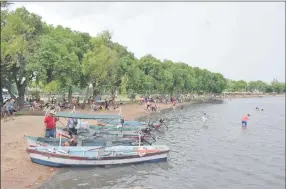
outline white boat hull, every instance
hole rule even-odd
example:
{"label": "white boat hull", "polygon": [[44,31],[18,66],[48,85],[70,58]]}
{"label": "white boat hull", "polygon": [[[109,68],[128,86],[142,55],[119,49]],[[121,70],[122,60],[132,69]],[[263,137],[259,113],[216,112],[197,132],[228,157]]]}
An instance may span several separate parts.
{"label": "white boat hull", "polygon": [[133,158],[120,159],[108,160],[82,160],[70,159],[66,159],[39,154],[33,153],[29,153],[32,162],[43,165],[48,166],[55,167],[59,167],[80,166],[101,166],[108,165],[129,164],[136,163],[151,162],[166,161],[168,156],[168,152],[164,152],[164,153],[152,155],[150,156],[145,156]]}

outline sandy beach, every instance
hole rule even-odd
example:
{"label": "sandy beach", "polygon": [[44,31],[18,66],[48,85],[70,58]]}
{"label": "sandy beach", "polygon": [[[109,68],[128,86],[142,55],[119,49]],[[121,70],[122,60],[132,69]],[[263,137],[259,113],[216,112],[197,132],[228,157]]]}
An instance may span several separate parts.
{"label": "sandy beach", "polygon": [[[37,188],[44,182],[48,179],[55,173],[56,173],[57,169],[43,166],[36,164],[32,163],[29,158],[26,152],[27,144],[24,138],[24,135],[37,136],[44,136],[44,124],[43,122],[44,116],[32,116],[26,115],[24,116],[16,116],[14,120],[10,120],[7,122],[3,122],[3,119],[1,119],[1,189],[12,189],[33,188]],[[151,112],[144,110],[144,105],[134,104],[130,104],[126,105],[122,105],[121,110],[125,119],[130,120],[146,115]],[[173,108],[171,104],[158,104],[158,109],[161,110],[169,108]],[[119,110],[113,110],[111,111],[100,112],[100,114],[108,113],[108,114],[119,113]],[[83,112],[93,114],[99,114],[98,112],[93,112],[90,110],[81,111],[83,110],[77,110],[77,112]],[[93,125],[95,121],[90,120],[89,123]],[[64,118],[60,120],[64,123]]]}

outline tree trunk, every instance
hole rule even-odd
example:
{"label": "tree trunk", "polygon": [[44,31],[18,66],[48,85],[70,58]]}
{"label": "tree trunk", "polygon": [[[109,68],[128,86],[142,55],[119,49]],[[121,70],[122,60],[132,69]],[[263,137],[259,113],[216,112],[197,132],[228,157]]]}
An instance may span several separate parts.
{"label": "tree trunk", "polygon": [[16,99],[15,95],[13,94],[11,90],[12,84],[10,82],[7,88],[8,92],[11,97],[11,98]]}
{"label": "tree trunk", "polygon": [[48,97],[48,102],[50,102],[50,98],[51,92],[49,92]]}
{"label": "tree trunk", "polygon": [[96,84],[94,82],[92,85],[93,94],[91,95],[93,95],[93,99],[95,99],[96,95],[96,89],[95,91],[96,87]]}
{"label": "tree trunk", "polygon": [[111,100],[114,105],[115,103],[115,94],[116,90],[114,88],[112,89],[111,90]]}
{"label": "tree trunk", "polygon": [[82,103],[86,104],[86,101],[89,97],[89,92],[90,88],[89,90],[89,84],[88,87],[86,91],[86,96],[85,94],[84,102]]}
{"label": "tree trunk", "polygon": [[18,105],[20,109],[22,109],[24,105],[24,103],[25,97],[24,99],[25,95],[25,91],[26,87],[25,85],[18,85],[17,83],[18,96],[19,94],[18,101]]}
{"label": "tree trunk", "polygon": [[94,84],[96,83],[92,84],[93,88],[93,99],[95,99],[95,97],[99,94],[99,90],[97,88],[96,84]]}
{"label": "tree trunk", "polygon": [[2,82],[0,82],[0,91],[1,89],[0,94],[0,100],[1,106],[3,103],[3,95],[2,90],[3,90],[2,86]]}
{"label": "tree trunk", "polygon": [[72,86],[69,86],[68,93],[68,102],[71,103],[72,101]]}

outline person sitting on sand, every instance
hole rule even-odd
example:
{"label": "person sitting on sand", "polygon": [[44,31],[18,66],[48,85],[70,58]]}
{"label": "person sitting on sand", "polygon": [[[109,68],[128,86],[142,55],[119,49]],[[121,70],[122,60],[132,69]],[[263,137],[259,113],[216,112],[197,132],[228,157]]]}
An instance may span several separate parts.
{"label": "person sitting on sand", "polygon": [[91,108],[93,111],[97,111],[97,107],[94,101],[92,105],[91,104]]}
{"label": "person sitting on sand", "polygon": [[50,110],[49,115],[45,117],[44,122],[46,126],[45,133],[45,138],[56,138],[56,121],[58,121],[58,120],[55,116],[55,112],[54,110]]}
{"label": "person sitting on sand", "polygon": [[157,108],[156,104],[153,103],[151,106],[151,111],[156,112]]}
{"label": "person sitting on sand", "polygon": [[241,122],[242,120],[242,127],[247,127],[247,122],[250,115],[251,114],[246,114],[242,117]]}
{"label": "person sitting on sand", "polygon": [[146,105],[146,110],[149,110],[151,105],[150,101],[148,99]]}

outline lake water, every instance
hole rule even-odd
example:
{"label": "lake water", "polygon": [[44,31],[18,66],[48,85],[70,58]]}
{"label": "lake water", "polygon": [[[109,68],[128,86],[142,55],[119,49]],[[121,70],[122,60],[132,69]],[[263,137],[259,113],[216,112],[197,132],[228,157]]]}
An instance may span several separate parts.
{"label": "lake water", "polygon": [[[167,144],[171,149],[170,155],[167,162],[138,164],[137,165],[115,166],[107,168],[75,168],[63,169],[49,181],[42,186],[41,189],[48,188],[89,189],[93,188],[112,189],[130,188],[136,186],[141,186],[146,188],[163,189],[269,189],[285,189],[285,97],[266,97],[264,98],[238,99],[226,100],[222,103],[200,104],[194,104],[184,108],[183,110],[169,111],[163,114],[171,119],[169,130],[159,136],[157,144]],[[242,129],[240,119],[246,113],[251,114],[247,129]],[[208,114],[208,119],[204,124],[202,121],[202,115],[204,111]],[[264,108],[264,111],[255,111],[256,107]]]}

